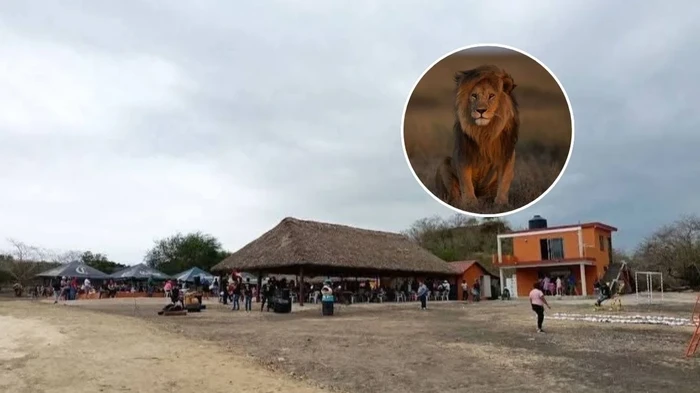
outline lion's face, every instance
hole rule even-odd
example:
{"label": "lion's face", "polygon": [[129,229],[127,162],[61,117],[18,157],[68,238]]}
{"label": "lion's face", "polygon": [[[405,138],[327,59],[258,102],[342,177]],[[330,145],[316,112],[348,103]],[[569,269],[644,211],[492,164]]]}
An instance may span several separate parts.
{"label": "lion's face", "polygon": [[476,84],[469,94],[469,113],[475,125],[480,126],[487,126],[496,114],[499,105],[500,91],[493,86],[489,81],[484,80]]}

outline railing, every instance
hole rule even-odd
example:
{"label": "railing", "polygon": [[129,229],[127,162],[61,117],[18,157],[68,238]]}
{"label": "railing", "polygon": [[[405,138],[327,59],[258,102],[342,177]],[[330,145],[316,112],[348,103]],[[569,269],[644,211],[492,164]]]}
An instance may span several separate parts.
{"label": "railing", "polygon": [[[505,264],[514,264],[518,262],[518,258],[512,255],[502,255],[502,263]],[[498,259],[498,255],[494,254],[492,257],[492,262],[495,266],[499,264]]]}

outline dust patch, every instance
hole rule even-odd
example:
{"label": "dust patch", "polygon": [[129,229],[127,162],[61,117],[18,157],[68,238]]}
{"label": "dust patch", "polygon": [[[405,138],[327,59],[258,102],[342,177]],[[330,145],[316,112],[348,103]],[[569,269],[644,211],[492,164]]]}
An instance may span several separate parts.
{"label": "dust patch", "polygon": [[20,319],[10,316],[6,316],[0,315],[0,349],[0,363],[4,361],[23,358],[35,348],[59,345],[64,341],[65,337],[57,328],[37,319]]}
{"label": "dust patch", "polygon": [[524,367],[540,361],[547,361],[551,362],[560,361],[565,361],[565,358],[548,355],[546,357],[524,349],[499,347],[491,344],[479,344],[460,342],[458,343],[441,343],[440,346],[449,349],[457,349],[466,353],[473,357],[481,359],[486,359],[487,363],[516,370],[520,370]]}

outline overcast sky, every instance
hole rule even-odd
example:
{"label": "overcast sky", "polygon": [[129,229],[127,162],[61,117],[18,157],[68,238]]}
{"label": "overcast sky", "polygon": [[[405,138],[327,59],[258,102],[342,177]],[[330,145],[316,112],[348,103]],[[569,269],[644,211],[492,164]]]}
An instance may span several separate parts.
{"label": "overcast sky", "polygon": [[0,3],[0,246],[7,236],[50,249],[90,249],[127,264],[139,263],[154,239],[197,229],[217,236],[227,249],[236,250],[288,216],[394,231],[404,230],[418,217],[453,214],[422,191],[407,166],[401,145],[400,124],[405,100],[417,78],[435,59],[458,47],[483,42],[505,43],[532,53],[556,73],[570,96],[576,119],[575,150],[565,176],[546,198],[511,221],[523,225],[532,214],[545,215],[552,225],[597,220],[617,226],[616,246],[631,248],[655,227],[688,212],[700,212],[700,116],[693,99],[700,89],[697,73],[700,8],[693,1],[621,3],[602,1],[504,1],[496,4],[480,1],[266,1],[246,2],[212,1],[87,1],[57,2],[18,0]]}

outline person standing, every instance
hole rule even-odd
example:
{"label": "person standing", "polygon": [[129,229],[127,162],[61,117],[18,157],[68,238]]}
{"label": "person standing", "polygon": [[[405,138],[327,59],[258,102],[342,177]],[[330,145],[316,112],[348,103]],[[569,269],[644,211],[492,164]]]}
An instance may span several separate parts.
{"label": "person standing", "polygon": [[563,294],[563,285],[562,281],[561,276],[558,276],[556,280],[556,293],[558,296],[562,296]]}
{"label": "person standing", "polygon": [[425,284],[425,283],[421,281],[418,288],[417,296],[420,302],[421,306],[421,310],[426,310],[427,308],[427,297],[429,292],[428,288]]}
{"label": "person standing", "polygon": [[232,297],[232,311],[236,310],[240,310],[240,305],[239,301],[240,297],[240,287],[237,282],[236,282],[232,280],[229,283],[228,288],[228,292],[226,293],[230,293]]}
{"label": "person standing", "polygon": [[246,278],[246,282],[244,285],[243,290],[243,294],[245,297],[244,301],[245,311],[249,313],[252,309],[252,301],[253,293],[249,278]]}
{"label": "person standing", "polygon": [[[270,284],[267,283],[263,284],[260,292],[261,298],[261,306],[260,311],[263,312],[265,306],[269,301],[270,294],[269,285]],[[268,305],[268,312],[270,308],[268,303]]]}
{"label": "person standing", "polygon": [[538,283],[535,283],[532,289],[529,294],[529,298],[532,310],[536,313],[537,317],[537,333],[544,333],[542,328],[544,319],[544,309],[545,305],[548,309],[551,309],[546,299],[543,291],[539,289]]}
{"label": "person standing", "polygon": [[54,277],[51,284],[52,286],[54,297],[54,304],[57,304],[61,296],[61,289],[62,291],[61,284],[61,278],[59,277]]}
{"label": "person standing", "polygon": [[568,295],[571,296],[577,295],[576,284],[576,280],[573,274],[570,274],[568,278]]}
{"label": "person standing", "polygon": [[332,281],[328,279],[324,281],[321,291],[322,299],[321,297],[322,309],[322,315],[326,316],[329,315],[333,315],[335,298],[332,288]]}
{"label": "person standing", "polygon": [[549,292],[550,288],[550,280],[549,276],[545,276],[543,279],[542,288],[543,293],[551,295],[553,295]]}
{"label": "person standing", "polygon": [[63,276],[60,283],[61,289],[61,293],[60,298],[63,298],[64,301],[68,300],[69,292],[69,284],[70,284],[67,278],[68,277]]}
{"label": "person standing", "polygon": [[167,280],[164,286],[165,297],[168,298],[172,297],[171,296],[171,292],[173,287],[172,281],[171,280]]}
{"label": "person standing", "polygon": [[155,287],[155,283],[152,275],[149,275],[148,279],[147,280],[147,297],[152,297]]}
{"label": "person standing", "polygon": [[473,297],[473,298],[475,302],[479,302],[480,300],[480,284],[479,279],[476,279],[472,287]]}
{"label": "person standing", "polygon": [[91,281],[86,277],[84,280],[83,284],[83,288],[85,296],[86,300],[87,299],[91,291],[92,287]]}
{"label": "person standing", "polygon": [[462,288],[463,299],[462,300],[466,302],[468,302],[469,298],[469,289],[466,280],[462,280],[461,288]]}

